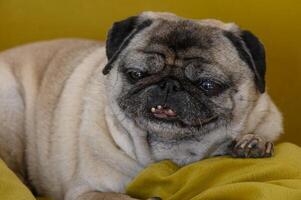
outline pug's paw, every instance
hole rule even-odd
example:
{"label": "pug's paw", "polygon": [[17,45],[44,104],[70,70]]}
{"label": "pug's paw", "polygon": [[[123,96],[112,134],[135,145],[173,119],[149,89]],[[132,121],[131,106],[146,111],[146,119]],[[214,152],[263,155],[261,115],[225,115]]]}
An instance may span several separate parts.
{"label": "pug's paw", "polygon": [[231,155],[232,157],[241,158],[259,158],[270,157],[272,156],[274,151],[274,147],[273,143],[265,140],[259,136],[252,134],[247,134],[235,140],[231,146]]}

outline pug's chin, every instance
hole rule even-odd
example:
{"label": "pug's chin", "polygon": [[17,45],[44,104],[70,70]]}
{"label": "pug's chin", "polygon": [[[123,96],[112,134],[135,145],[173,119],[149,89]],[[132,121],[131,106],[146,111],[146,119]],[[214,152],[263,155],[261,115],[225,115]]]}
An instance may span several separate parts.
{"label": "pug's chin", "polygon": [[218,117],[213,117],[201,123],[195,124],[185,123],[184,121],[177,118],[176,117],[172,118],[161,118],[151,117],[147,117],[146,120],[148,120],[150,122],[159,124],[163,125],[166,124],[175,127],[186,129],[192,129],[190,128],[198,129],[205,128],[206,126],[211,124],[217,121],[218,119]]}
{"label": "pug's chin", "polygon": [[210,120],[198,125],[189,125],[180,120],[175,118],[173,119],[163,119],[150,116],[146,117],[139,117],[134,119],[137,125],[138,126],[149,133],[154,134],[160,139],[165,140],[181,140],[186,139],[188,140],[192,138],[194,139],[198,136],[204,135],[205,134],[216,129],[224,124],[218,117],[215,117]]}

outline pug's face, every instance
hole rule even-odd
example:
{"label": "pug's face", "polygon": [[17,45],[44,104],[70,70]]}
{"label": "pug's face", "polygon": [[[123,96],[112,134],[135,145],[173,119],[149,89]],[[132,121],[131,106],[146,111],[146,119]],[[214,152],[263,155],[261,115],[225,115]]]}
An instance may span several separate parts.
{"label": "pug's face", "polygon": [[109,62],[103,72],[107,75],[111,69],[116,71],[119,88],[114,100],[127,117],[131,118],[139,127],[147,131],[150,136],[162,141],[173,140],[181,140],[199,136],[238,123],[240,119],[247,115],[252,103],[264,90],[264,78],[265,68],[263,47],[256,37],[249,32],[243,31],[233,24],[226,24],[216,21],[199,21],[183,19],[174,15],[153,13],[145,13],[141,15],[116,23],[110,31],[107,42],[107,54]]}

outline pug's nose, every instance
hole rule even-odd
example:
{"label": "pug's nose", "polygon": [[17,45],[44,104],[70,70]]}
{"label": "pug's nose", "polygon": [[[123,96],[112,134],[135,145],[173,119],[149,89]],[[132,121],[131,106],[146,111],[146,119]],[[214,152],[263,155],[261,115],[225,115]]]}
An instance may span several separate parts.
{"label": "pug's nose", "polygon": [[169,92],[174,92],[181,91],[182,89],[182,87],[179,81],[172,79],[166,79],[162,81],[161,81],[159,85],[162,90],[165,90]]}

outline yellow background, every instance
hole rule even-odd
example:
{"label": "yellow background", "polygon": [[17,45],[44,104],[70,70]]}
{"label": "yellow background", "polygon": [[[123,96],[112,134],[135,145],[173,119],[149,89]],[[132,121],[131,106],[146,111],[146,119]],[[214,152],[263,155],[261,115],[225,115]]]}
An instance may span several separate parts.
{"label": "yellow background", "polygon": [[91,38],[100,40],[104,40],[108,29],[114,21],[119,20],[138,13],[145,10],[162,11],[169,11],[188,18],[215,18],[230,22],[234,21],[245,29],[249,29],[261,39],[265,45],[267,52],[267,80],[268,90],[271,95],[284,114],[285,128],[285,133],[282,138],[282,141],[289,141],[301,145],[300,119],[301,103],[300,83],[301,77],[301,1],[295,0],[202,0],[195,1],[187,0],[182,1],[177,0],[60,0],[0,0],[0,50],[12,47],[21,44],[33,41],[55,38],[70,37],[76,37]]}

